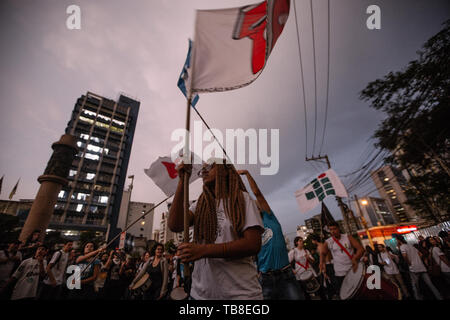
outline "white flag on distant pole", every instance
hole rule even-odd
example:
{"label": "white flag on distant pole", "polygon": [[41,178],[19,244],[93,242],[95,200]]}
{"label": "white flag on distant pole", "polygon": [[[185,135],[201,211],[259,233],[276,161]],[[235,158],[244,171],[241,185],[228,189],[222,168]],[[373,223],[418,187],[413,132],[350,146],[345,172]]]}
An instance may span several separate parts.
{"label": "white flag on distant pole", "polygon": [[290,0],[268,0],[260,3],[236,8],[213,10],[197,10],[193,60],[192,66],[193,70],[191,87],[193,92],[216,92],[237,89],[250,84],[260,75],[268,59],[271,52],[287,21],[289,14]]}
{"label": "white flag on distant pole", "polygon": [[301,212],[305,213],[315,208],[326,197],[332,195],[342,197],[348,197],[347,191],[342,183],[336,174],[331,168],[323,173],[314,178],[310,183],[303,188],[295,192],[295,196]]}
{"label": "white flag on distant pole", "polygon": [[[177,163],[183,159],[181,158],[176,159],[174,163],[171,158],[172,157],[167,156],[165,157],[159,157],[156,161],[152,163],[149,169],[144,169],[144,171],[167,196],[172,196],[175,192],[177,187],[178,181],[178,173],[176,169]],[[198,173],[202,167],[201,160],[199,161],[197,157],[197,161],[193,161],[192,168],[192,173],[190,177],[189,183],[191,183],[199,178]]]}

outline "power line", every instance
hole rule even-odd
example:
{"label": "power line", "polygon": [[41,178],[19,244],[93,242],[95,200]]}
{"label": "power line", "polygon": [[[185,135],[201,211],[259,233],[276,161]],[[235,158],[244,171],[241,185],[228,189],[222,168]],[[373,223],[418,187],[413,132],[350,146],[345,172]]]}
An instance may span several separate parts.
{"label": "power line", "polygon": [[308,143],[308,137],[307,122],[307,118],[306,97],[305,92],[304,77],[301,50],[298,23],[296,8],[295,1],[293,1],[294,5],[294,10],[296,23],[297,37],[299,56],[301,79],[303,95],[304,112],[305,118],[305,157],[307,157],[308,151],[308,147],[307,149]]}
{"label": "power line", "polygon": [[324,142],[326,129],[327,119],[328,110],[329,98],[329,88],[330,68],[330,36],[331,30],[330,9],[330,0],[328,0],[328,52],[327,56],[328,61],[327,62],[327,77],[326,98],[326,105],[324,121],[323,132],[321,145],[319,151],[319,156],[321,153]]}
{"label": "power line", "polygon": [[312,31],[313,52],[313,58],[314,64],[313,62],[314,72],[314,81],[315,101],[315,116],[314,135],[313,150],[312,155],[314,155],[316,140],[317,119],[317,82],[316,63],[315,42],[314,27],[313,8],[313,4],[312,0],[310,0],[311,11]]}

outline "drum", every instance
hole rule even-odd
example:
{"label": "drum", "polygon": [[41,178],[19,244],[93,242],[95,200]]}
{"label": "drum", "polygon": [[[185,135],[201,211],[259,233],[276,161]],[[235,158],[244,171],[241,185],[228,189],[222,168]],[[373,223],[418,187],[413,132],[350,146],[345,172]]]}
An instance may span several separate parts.
{"label": "drum", "polygon": [[304,271],[300,276],[300,280],[304,285],[306,289],[307,293],[314,293],[319,290],[320,286],[319,282],[317,280],[314,276],[313,272],[309,271]]}
{"label": "drum", "polygon": [[185,300],[188,298],[188,294],[185,292],[184,287],[175,287],[170,294],[170,300]]}
{"label": "drum", "polygon": [[134,291],[144,293],[142,292],[146,292],[150,287],[152,283],[151,279],[148,273],[145,273],[135,284],[131,289]]}
{"label": "drum", "polygon": [[341,300],[347,300],[351,299],[356,300],[401,300],[401,292],[397,285],[386,279],[380,276],[380,289],[369,289],[367,285],[367,279],[373,274],[366,274],[366,269],[364,263],[359,263],[356,272],[351,269],[344,278],[340,291],[340,296]]}

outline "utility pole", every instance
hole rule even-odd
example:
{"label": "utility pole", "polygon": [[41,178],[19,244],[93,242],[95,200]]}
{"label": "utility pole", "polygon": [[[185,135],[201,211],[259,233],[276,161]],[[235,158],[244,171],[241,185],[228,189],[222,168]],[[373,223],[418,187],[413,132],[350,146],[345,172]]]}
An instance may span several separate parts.
{"label": "utility pole", "polygon": [[[342,215],[344,219],[345,224],[349,232],[351,233],[351,230],[350,225],[348,219],[347,213],[346,211],[342,200],[341,197],[336,196],[336,200],[341,211]],[[324,159],[325,160],[329,170],[330,168],[331,170],[331,165],[329,159],[327,155],[323,156],[318,155],[320,156],[316,157],[312,157],[310,158],[306,157],[305,160],[308,161],[319,161]]]}
{"label": "utility pole", "polygon": [[360,205],[359,200],[356,194],[354,196],[356,201],[359,212],[361,222],[365,230],[369,240],[371,247],[374,248],[372,238],[368,229],[366,220],[365,219],[363,216],[363,214]]}

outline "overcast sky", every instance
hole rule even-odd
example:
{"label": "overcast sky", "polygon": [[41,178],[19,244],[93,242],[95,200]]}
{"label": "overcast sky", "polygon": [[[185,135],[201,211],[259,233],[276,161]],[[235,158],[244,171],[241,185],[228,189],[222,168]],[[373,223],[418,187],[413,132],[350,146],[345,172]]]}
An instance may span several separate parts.
{"label": "overcast sky", "polygon": [[[175,143],[170,140],[172,131],[185,125],[185,98],[175,86],[187,53],[188,38],[193,38],[195,10],[235,7],[254,3],[248,0],[204,0],[90,1],[4,0],[0,2],[0,31],[2,47],[0,63],[0,93],[1,97],[0,140],[0,175],[5,175],[0,198],[5,200],[20,176],[21,180],[14,200],[34,198],[39,187],[37,177],[42,174],[52,152],[51,145],[63,134],[77,98],[89,91],[115,100],[123,93],[141,102],[128,173],[135,175],[132,201],[157,203],[166,197],[143,172],[159,156],[168,155]],[[427,39],[439,31],[444,21],[450,17],[450,2],[446,0],[398,0],[394,1],[332,0],[331,7],[330,83],[328,119],[322,154],[328,154],[333,168],[341,176],[358,168],[371,148],[369,139],[384,116],[359,100],[359,92],[371,81],[381,77],[390,71],[400,70],[416,57],[416,53]],[[251,86],[228,92],[201,95],[197,107],[211,127],[222,130],[235,128],[280,129],[280,170],[275,176],[259,176],[260,165],[238,166],[250,170],[287,234],[293,236],[297,225],[304,224],[304,219],[319,213],[320,207],[306,214],[299,212],[293,193],[302,187],[318,173],[310,163],[305,162],[305,121],[293,4],[286,27],[277,43],[261,76]],[[308,156],[312,155],[314,132],[314,83],[310,1],[296,0],[299,21],[305,81],[308,129]],[[315,156],[320,149],[325,111],[327,56],[327,9],[325,0],[314,0],[314,18],[316,43],[318,110]],[[81,7],[81,30],[67,30],[66,25],[66,9],[71,3]],[[366,8],[373,3],[381,7],[381,30],[368,30],[366,26]],[[334,217],[339,220],[341,216],[333,199],[326,199]],[[196,181],[191,189],[191,198],[197,198],[202,182]],[[167,206],[157,208],[156,223]],[[326,165],[315,163],[317,170],[326,170]],[[199,120],[195,113],[191,119]]]}

